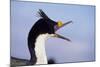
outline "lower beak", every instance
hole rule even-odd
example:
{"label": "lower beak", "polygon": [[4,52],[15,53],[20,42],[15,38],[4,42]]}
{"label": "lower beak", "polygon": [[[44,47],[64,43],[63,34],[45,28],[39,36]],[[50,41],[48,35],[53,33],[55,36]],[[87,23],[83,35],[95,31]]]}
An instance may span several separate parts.
{"label": "lower beak", "polygon": [[60,38],[68,41],[72,41],[68,38],[65,38],[65,37],[58,34],[54,34],[54,37]]}

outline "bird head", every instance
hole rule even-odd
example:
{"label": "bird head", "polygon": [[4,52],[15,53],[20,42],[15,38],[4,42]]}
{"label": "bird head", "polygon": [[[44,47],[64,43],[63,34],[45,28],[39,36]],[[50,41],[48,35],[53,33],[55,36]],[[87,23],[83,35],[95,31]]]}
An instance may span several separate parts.
{"label": "bird head", "polygon": [[[43,27],[46,28],[43,30],[48,29],[47,33],[52,35],[51,36],[51,37],[55,37],[63,39],[68,41],[72,41],[70,39],[65,37],[61,35],[56,33],[56,31],[57,31],[63,27],[70,23],[72,23],[72,21],[67,21],[69,22],[64,23],[61,21],[54,21],[49,18],[40,8],[39,11],[40,12],[38,12],[40,16],[44,21],[44,23],[47,25]],[[42,24],[43,24],[43,23],[42,22]]]}

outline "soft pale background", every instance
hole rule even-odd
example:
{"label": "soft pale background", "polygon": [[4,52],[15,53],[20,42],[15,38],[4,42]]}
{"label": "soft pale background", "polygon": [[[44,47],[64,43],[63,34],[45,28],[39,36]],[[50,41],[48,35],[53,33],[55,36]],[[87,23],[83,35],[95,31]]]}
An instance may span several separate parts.
{"label": "soft pale background", "polygon": [[13,1],[11,3],[11,56],[12,56],[25,59],[29,59],[30,56],[28,51],[27,44],[27,39],[28,33],[33,24],[39,19],[38,15],[37,13],[38,9],[42,9],[50,18],[56,21],[61,20],[64,22],[71,20],[73,21],[73,24],[71,24],[61,29],[56,33],[58,33],[65,36],[66,37],[70,38],[73,41],[71,42],[67,42],[63,40],[54,38],[48,39],[46,42],[46,50],[48,59],[53,58],[56,60],[56,63],[72,62],[85,61],[94,61],[95,59],[95,55],[94,48],[95,50],[94,37],[94,31],[95,13],[95,8],[94,6],[90,6],[74,5],[55,4],[43,3],[24,2]]}

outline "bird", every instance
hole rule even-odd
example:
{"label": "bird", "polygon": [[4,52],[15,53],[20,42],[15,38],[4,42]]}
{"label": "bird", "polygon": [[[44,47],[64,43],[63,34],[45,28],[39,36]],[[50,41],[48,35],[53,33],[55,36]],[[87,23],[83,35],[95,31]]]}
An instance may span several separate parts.
{"label": "bird", "polygon": [[48,64],[48,63],[45,47],[45,41],[49,38],[53,37],[56,38],[54,37],[59,38],[69,41],[72,41],[70,39],[65,37],[61,35],[56,33],[56,31],[57,31],[61,28],[65,26],[70,23],[72,23],[72,21],[69,21],[64,23],[61,21],[55,21],[48,17],[46,13],[41,9],[39,9],[38,13],[40,18],[36,21],[34,25],[30,28],[27,39],[27,42],[30,55],[30,59],[27,63],[27,65],[43,64]]}

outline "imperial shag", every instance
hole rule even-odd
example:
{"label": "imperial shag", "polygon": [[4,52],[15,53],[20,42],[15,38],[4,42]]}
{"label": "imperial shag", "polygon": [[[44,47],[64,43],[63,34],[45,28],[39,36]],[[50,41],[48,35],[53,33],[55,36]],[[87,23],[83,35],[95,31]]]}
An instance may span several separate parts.
{"label": "imperial shag", "polygon": [[40,17],[40,19],[34,24],[29,32],[28,37],[28,46],[30,54],[30,61],[26,64],[30,65],[39,64],[47,64],[48,62],[47,63],[47,58],[45,48],[45,40],[49,37],[56,37],[61,38],[65,40],[70,41],[70,39],[64,37],[56,33],[55,32],[64,26],[72,22],[73,21],[69,21],[63,24],[61,21],[56,21],[58,22],[51,20],[40,8],[38,13]]}

